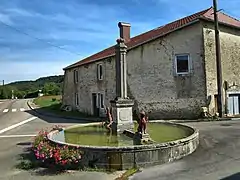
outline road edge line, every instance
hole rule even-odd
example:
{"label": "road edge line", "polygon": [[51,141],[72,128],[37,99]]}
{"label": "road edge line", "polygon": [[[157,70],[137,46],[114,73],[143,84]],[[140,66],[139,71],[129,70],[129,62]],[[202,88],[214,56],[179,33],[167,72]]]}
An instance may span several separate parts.
{"label": "road edge line", "polygon": [[24,124],[25,124],[38,118],[39,117],[34,117],[36,116],[32,117],[28,119],[18,123],[10,126],[1,130],[0,129],[0,134],[4,133],[5,132],[13,129]]}

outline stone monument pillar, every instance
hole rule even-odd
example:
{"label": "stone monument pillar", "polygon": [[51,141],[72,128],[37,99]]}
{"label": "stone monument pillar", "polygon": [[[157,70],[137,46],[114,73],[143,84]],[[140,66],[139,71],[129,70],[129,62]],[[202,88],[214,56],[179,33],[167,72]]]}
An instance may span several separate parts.
{"label": "stone monument pillar", "polygon": [[121,133],[125,130],[133,130],[134,126],[132,116],[132,108],[134,104],[133,100],[129,99],[127,95],[127,66],[126,57],[127,47],[125,44],[125,40],[121,36],[117,41],[117,45],[115,46],[115,50],[116,56],[115,54],[115,59],[116,67],[115,65],[116,71],[116,98],[113,100],[109,102],[111,102],[113,121],[112,128],[114,133]]}

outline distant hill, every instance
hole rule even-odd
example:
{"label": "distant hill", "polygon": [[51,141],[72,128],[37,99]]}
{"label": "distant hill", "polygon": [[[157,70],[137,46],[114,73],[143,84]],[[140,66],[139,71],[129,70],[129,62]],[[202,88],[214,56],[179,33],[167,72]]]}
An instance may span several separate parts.
{"label": "distant hill", "polygon": [[34,81],[18,81],[7,84],[7,85],[15,88],[20,91],[34,91],[38,89],[42,89],[44,87],[45,83],[54,83],[60,87],[62,87],[62,85],[64,77],[63,75],[59,75],[55,76],[52,76],[42,77]]}
{"label": "distant hill", "polygon": [[11,98],[12,96],[12,90],[14,90],[14,96],[17,96],[18,98],[29,97],[34,97],[39,93],[37,92],[41,89],[44,94],[54,95],[58,95],[61,94],[62,90],[63,83],[64,77],[63,75],[55,75],[57,76],[52,76],[42,77],[34,81],[20,81],[14,82],[7,84],[4,86],[0,86],[0,99]]}

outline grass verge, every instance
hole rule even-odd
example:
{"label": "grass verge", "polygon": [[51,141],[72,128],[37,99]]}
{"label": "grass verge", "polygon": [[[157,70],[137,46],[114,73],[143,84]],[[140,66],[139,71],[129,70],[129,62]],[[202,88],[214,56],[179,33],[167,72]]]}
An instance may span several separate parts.
{"label": "grass verge", "polygon": [[77,111],[73,111],[69,112],[63,111],[61,110],[62,102],[62,97],[60,96],[41,96],[43,97],[39,97],[33,100],[34,104],[35,104],[40,107],[40,109],[51,113],[63,116],[74,117],[91,118],[89,117],[94,118],[94,116],[81,112]]}

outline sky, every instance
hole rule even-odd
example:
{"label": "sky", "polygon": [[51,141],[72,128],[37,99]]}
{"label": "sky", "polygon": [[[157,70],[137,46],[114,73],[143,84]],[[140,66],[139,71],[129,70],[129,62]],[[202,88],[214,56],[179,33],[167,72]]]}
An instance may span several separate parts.
{"label": "sky", "polygon": [[[0,0],[0,86],[3,79],[7,83],[15,81],[26,80],[34,80],[40,77],[63,74],[63,68],[86,57],[110,46],[115,44],[116,40],[119,35],[119,30],[117,25],[119,21],[127,22],[131,24],[131,36],[137,35],[183,17],[208,8],[212,5],[212,0],[202,0],[200,1],[192,0],[98,0],[32,0]],[[240,0],[218,0],[218,8],[224,12],[240,20]]]}

